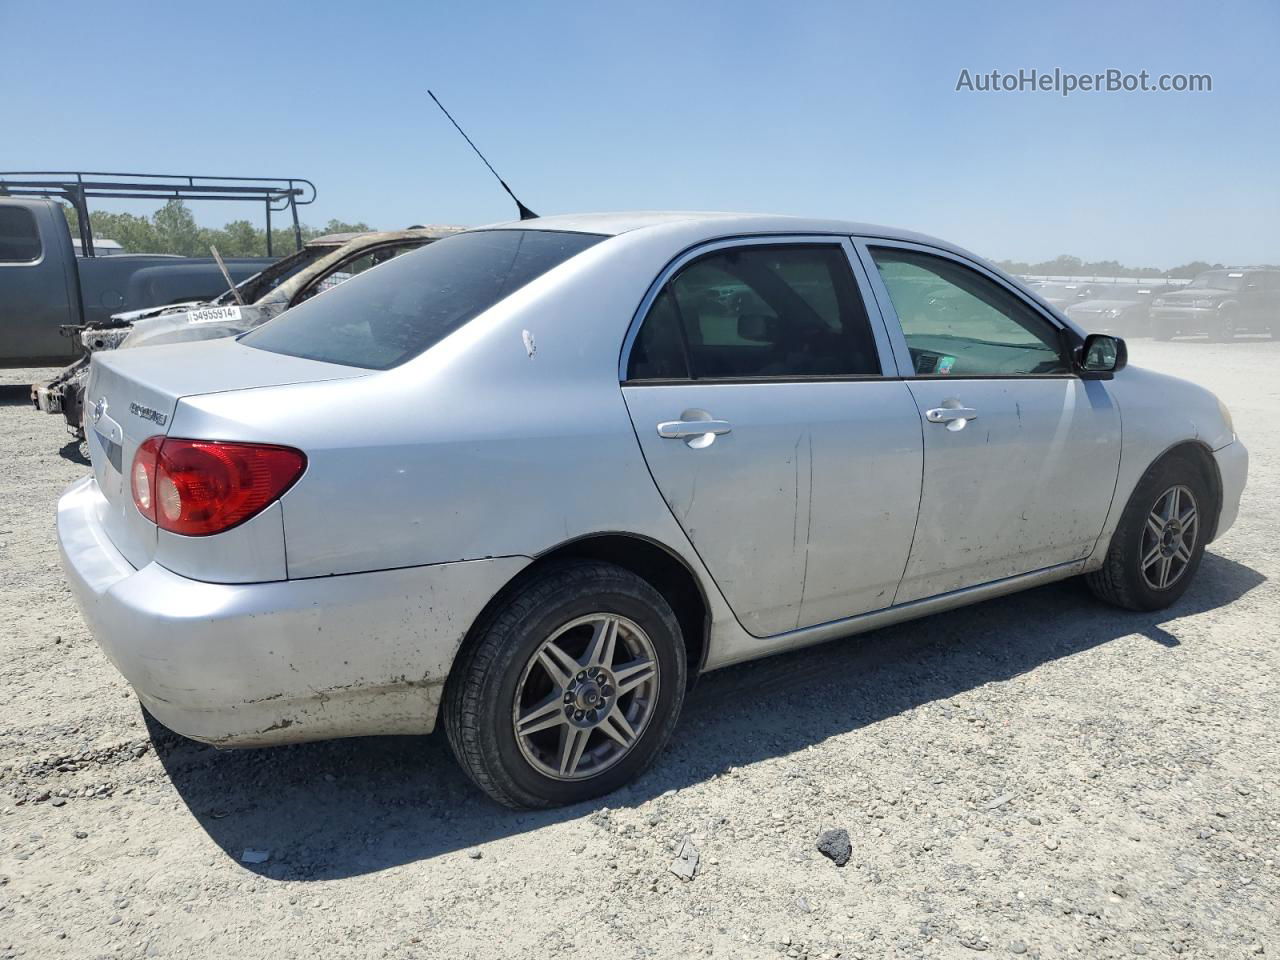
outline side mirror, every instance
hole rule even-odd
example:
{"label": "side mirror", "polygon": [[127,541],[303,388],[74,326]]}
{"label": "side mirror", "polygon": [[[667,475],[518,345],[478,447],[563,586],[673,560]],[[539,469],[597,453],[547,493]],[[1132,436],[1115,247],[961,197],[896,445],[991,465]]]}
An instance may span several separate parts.
{"label": "side mirror", "polygon": [[744,340],[762,343],[775,343],[778,339],[776,318],[762,314],[748,314],[739,314],[737,322],[737,335]]}
{"label": "side mirror", "polygon": [[1087,378],[1108,379],[1113,374],[1127,366],[1127,346],[1122,338],[1104,334],[1089,334],[1077,353],[1077,366],[1080,373]]}

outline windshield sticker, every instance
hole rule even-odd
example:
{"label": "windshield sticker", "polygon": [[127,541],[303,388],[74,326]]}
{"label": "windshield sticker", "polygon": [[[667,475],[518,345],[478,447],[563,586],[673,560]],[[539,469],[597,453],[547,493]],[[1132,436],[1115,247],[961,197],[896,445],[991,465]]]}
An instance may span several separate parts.
{"label": "windshield sticker", "polygon": [[956,357],[948,355],[944,355],[939,358],[935,371],[938,375],[949,375],[956,361]]}
{"label": "windshield sticker", "polygon": [[238,321],[241,317],[240,307],[236,306],[228,307],[212,307],[193,310],[188,313],[188,322],[192,324],[202,323]]}

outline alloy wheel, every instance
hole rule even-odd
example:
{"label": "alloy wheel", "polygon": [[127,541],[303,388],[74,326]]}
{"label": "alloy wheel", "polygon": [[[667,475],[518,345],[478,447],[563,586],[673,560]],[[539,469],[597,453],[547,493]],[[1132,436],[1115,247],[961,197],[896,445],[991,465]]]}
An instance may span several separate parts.
{"label": "alloy wheel", "polygon": [[634,621],[616,614],[596,613],[571,620],[542,642],[527,663],[515,691],[512,718],[516,740],[522,755],[537,771],[555,780],[580,780],[598,775],[625,757],[639,740],[653,716],[658,697],[659,677],[657,653],[649,637]]}
{"label": "alloy wheel", "polygon": [[1166,490],[1156,501],[1148,515],[1143,532],[1140,565],[1144,580],[1152,589],[1165,590],[1174,585],[1186,572],[1194,554],[1199,530],[1197,504],[1191,490],[1186,485],[1176,485]]}

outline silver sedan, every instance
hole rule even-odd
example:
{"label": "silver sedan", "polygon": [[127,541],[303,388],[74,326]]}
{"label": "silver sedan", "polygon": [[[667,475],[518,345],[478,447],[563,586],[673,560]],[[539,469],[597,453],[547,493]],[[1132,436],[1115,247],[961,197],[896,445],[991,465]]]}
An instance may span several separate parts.
{"label": "silver sedan", "polygon": [[334,737],[430,732],[440,717],[460,763],[480,787],[505,805],[554,805],[601,795],[634,778],[672,736],[688,685],[701,672],[1081,574],[1101,599],[1136,610],[1166,607],[1190,587],[1206,545],[1234,522],[1248,460],[1224,407],[1201,387],[1128,366],[1123,340],[1080,330],[1018,282],[958,247],[917,234],[847,222],[713,214],[616,214],[544,218],[460,233],[373,269],[236,339],[95,354],[86,399],[93,472],[59,501],[58,530],[66,572],[91,630],[152,715],[180,734],[223,746],[251,746]]}

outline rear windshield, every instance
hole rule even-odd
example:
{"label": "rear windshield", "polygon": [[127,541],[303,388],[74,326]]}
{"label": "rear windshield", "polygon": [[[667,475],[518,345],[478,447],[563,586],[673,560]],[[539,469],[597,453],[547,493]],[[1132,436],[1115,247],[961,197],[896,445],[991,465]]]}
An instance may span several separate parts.
{"label": "rear windshield", "polygon": [[497,230],[463,233],[448,237],[396,258],[307,300],[240,338],[243,343],[260,349],[310,359],[372,369],[389,369],[425,351],[493,305],[561,263],[605,238],[594,234],[523,230]]}

